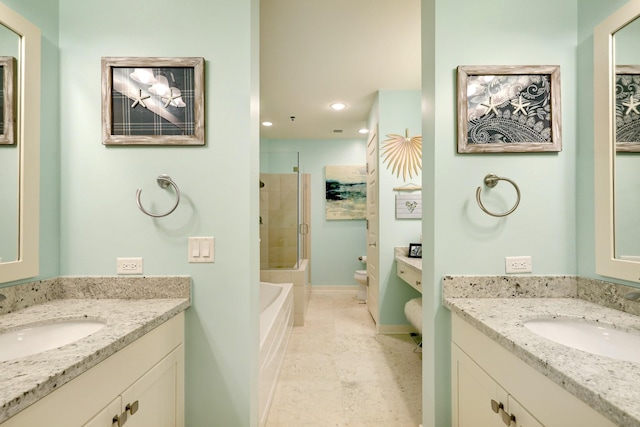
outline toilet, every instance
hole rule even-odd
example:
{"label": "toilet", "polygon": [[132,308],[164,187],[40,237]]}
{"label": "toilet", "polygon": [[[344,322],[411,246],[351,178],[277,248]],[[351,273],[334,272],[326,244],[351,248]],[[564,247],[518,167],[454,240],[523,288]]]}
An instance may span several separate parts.
{"label": "toilet", "polygon": [[[359,283],[359,288],[357,293],[356,298],[363,301],[367,299],[367,270],[356,270],[354,275],[354,279]],[[366,256],[362,256],[358,258],[363,264],[366,264]]]}
{"label": "toilet", "polygon": [[367,300],[367,288],[366,284],[367,282],[367,270],[356,270],[354,276],[355,280],[359,283],[359,288],[356,297],[359,300]]}

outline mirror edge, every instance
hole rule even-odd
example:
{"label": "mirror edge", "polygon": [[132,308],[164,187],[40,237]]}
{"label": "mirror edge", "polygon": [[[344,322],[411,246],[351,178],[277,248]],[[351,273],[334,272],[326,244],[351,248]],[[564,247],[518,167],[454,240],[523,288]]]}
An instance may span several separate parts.
{"label": "mirror edge", "polygon": [[614,251],[614,201],[615,129],[613,97],[613,89],[615,76],[614,65],[614,34],[631,21],[640,15],[640,0],[632,0],[594,28],[594,118],[598,118],[594,123],[594,161],[595,247],[595,271],[600,275],[640,283],[640,263],[616,259]]}
{"label": "mirror edge", "polygon": [[40,177],[40,112],[41,36],[39,28],[0,2],[0,21],[20,36],[20,54],[18,76],[17,104],[19,121],[17,128],[17,135],[20,152],[20,192],[19,256],[17,261],[0,264],[0,284],[37,276],[39,272],[39,199]]}

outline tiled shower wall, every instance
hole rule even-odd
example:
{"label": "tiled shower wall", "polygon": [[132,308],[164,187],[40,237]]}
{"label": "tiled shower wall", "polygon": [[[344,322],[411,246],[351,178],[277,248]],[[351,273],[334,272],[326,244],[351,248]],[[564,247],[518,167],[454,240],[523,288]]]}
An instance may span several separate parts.
{"label": "tiled shower wall", "polygon": [[298,234],[298,174],[271,174],[261,173],[260,178],[264,185],[260,190],[260,258],[261,270],[275,268],[295,268],[298,257],[298,248],[297,244]]}

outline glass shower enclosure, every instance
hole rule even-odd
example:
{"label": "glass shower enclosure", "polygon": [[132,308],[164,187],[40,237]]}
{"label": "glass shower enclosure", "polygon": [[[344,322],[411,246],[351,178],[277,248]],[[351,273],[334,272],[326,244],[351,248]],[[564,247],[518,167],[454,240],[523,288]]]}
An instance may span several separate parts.
{"label": "glass shower enclosure", "polygon": [[299,152],[261,152],[260,157],[260,256],[261,270],[286,269],[297,269],[300,260],[305,258],[304,247],[304,242],[309,230],[308,222],[304,221],[305,212],[304,193],[304,179],[300,173],[299,158]]}

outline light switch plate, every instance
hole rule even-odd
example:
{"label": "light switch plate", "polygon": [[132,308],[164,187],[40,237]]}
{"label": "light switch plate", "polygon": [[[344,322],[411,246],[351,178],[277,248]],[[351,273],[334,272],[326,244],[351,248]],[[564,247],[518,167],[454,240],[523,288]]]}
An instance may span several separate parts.
{"label": "light switch plate", "polygon": [[213,263],[215,259],[214,254],[214,237],[188,237],[188,263]]}

